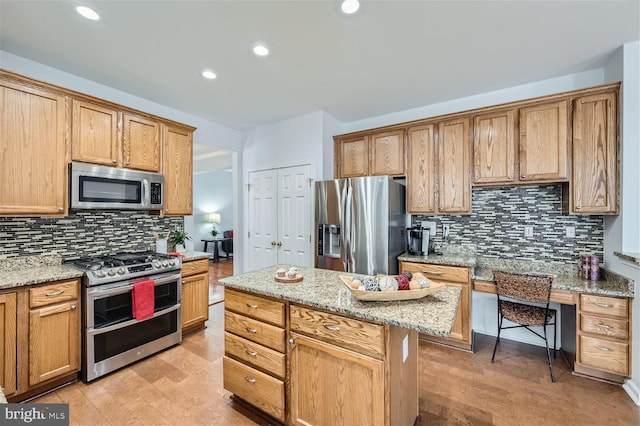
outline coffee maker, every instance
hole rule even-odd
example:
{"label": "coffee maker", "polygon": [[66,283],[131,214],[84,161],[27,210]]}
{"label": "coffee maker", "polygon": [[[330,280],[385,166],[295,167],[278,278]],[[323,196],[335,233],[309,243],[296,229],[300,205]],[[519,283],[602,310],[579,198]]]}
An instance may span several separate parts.
{"label": "coffee maker", "polygon": [[419,226],[414,226],[416,227],[407,228],[407,250],[410,255],[425,256],[428,254],[429,248],[429,242],[430,230]]}

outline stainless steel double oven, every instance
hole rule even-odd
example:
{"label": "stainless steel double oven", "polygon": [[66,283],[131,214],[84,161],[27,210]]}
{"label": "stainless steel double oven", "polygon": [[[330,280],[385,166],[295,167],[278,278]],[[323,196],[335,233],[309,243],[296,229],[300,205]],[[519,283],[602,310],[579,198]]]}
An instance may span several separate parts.
{"label": "stainless steel double oven", "polygon": [[[164,259],[165,255],[151,253],[148,258],[122,265],[107,260],[101,267],[90,266],[86,273],[83,288],[83,348],[82,379],[88,382],[110,372],[181,342],[181,289],[182,285],[179,259]],[[133,299],[132,294],[135,283],[144,280],[154,280],[154,313],[152,317],[144,320],[138,320],[133,317]],[[109,257],[132,259],[132,255],[117,255]]]}

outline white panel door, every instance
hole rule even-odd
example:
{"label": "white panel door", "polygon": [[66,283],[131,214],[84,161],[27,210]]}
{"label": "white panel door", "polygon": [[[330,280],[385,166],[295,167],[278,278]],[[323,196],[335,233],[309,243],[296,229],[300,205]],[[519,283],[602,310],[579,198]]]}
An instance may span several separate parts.
{"label": "white panel door", "polygon": [[301,166],[278,169],[278,258],[277,263],[308,267],[312,265],[311,248],[311,199],[310,166]]}
{"label": "white panel door", "polygon": [[277,216],[278,212],[277,195],[277,170],[249,172],[249,244],[248,261],[249,271],[277,264]]}

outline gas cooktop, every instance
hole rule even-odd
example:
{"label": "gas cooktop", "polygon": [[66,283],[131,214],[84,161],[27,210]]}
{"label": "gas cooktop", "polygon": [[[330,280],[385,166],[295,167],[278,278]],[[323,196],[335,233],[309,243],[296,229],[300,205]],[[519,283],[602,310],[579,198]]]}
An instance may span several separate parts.
{"label": "gas cooktop", "polygon": [[164,254],[148,251],[144,252],[124,253],[91,257],[86,257],[67,262],[68,265],[85,272],[85,283],[90,286],[124,280],[181,269],[181,259]]}

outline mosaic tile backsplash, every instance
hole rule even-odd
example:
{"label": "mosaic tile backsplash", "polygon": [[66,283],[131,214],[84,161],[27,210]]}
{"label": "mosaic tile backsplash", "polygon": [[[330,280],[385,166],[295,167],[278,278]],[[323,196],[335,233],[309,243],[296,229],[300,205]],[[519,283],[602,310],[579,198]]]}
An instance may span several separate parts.
{"label": "mosaic tile backsplash", "polygon": [[[488,188],[474,188],[472,192],[472,215],[412,215],[412,223],[415,227],[422,221],[435,221],[437,225],[437,235],[430,238],[436,246],[443,243],[442,224],[448,224],[450,228],[447,244],[476,244],[478,255],[511,259],[548,261],[549,260],[571,264],[578,262],[580,253],[597,254],[602,260],[604,248],[604,223],[603,216],[584,216],[562,215],[562,185]],[[570,226],[575,227],[575,238],[565,238],[565,228]],[[533,225],[533,237],[524,237],[524,225]]]}
{"label": "mosaic tile backsplash", "polygon": [[178,227],[184,227],[183,217],[161,217],[142,212],[110,211],[92,210],[74,212],[63,218],[29,217],[0,218],[0,259],[21,256],[48,254],[59,254],[66,260],[85,256],[149,250],[154,242],[153,231],[157,232],[162,236]]}

